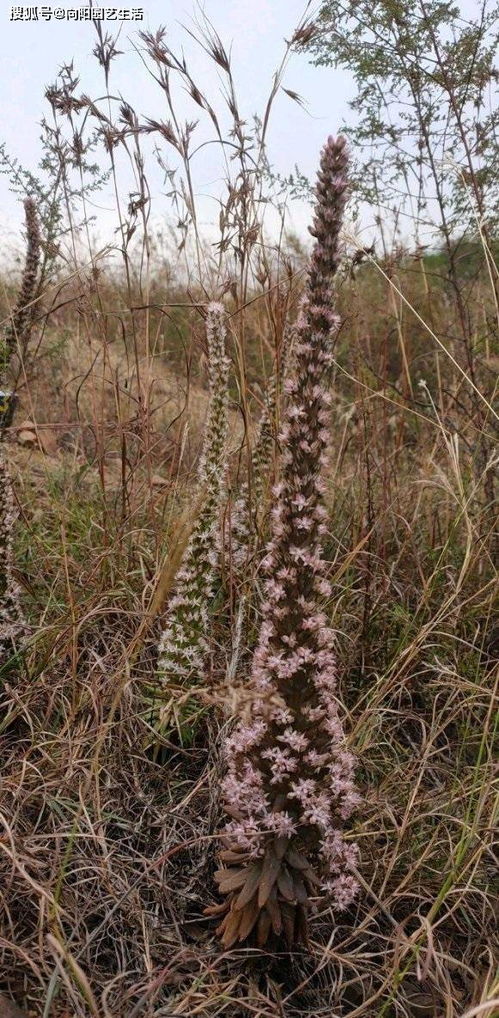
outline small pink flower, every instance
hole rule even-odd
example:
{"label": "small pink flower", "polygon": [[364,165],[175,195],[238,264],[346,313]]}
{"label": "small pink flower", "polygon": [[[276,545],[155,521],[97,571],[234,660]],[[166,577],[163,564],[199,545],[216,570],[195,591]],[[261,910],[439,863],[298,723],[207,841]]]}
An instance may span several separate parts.
{"label": "small pink flower", "polygon": [[357,851],[332,827],[346,819],[360,802],[353,783],[353,761],[345,746],[345,738],[337,698],[337,670],[334,650],[335,636],[319,601],[332,595],[321,545],[329,515],[322,501],[326,488],[324,468],[329,445],[330,395],[327,388],[333,362],[333,341],[339,327],[331,281],[338,265],[340,224],[346,195],[346,155],[344,141],[330,139],[323,151],[317,185],[317,205],[311,232],[316,238],[308,273],[306,291],[295,327],[296,375],[284,385],[286,400],[280,437],[280,482],[272,488],[274,501],[270,523],[272,535],[261,566],[265,592],[260,630],[248,687],[253,692],[252,723],[237,729],[230,739],[227,757],[230,780],[226,792],[231,842],[254,853],[265,845],[271,833],[302,839],[319,861],[335,908],[347,908],[356,893],[356,883],[349,869],[356,865]]}
{"label": "small pink flower", "polygon": [[282,734],[277,736],[278,741],[282,742],[289,746],[294,752],[302,752],[309,746],[309,740],[304,734],[296,731],[289,726]]}

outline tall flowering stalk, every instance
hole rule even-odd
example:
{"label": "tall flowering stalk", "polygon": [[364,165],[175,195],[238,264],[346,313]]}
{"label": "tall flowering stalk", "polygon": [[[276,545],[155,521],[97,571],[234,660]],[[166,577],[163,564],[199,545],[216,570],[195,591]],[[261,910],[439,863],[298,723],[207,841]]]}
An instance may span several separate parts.
{"label": "tall flowering stalk", "polygon": [[236,573],[244,570],[256,548],[258,541],[258,527],[254,524],[265,501],[269,475],[275,450],[276,427],[283,380],[288,362],[291,337],[291,330],[285,328],[277,364],[267,384],[262,412],[260,417],[251,455],[249,475],[242,484],[230,518],[230,548],[231,564]]}
{"label": "tall flowering stalk", "polygon": [[18,647],[27,629],[20,602],[19,589],[13,573],[13,528],[16,517],[11,479],[3,446],[4,431],[12,421],[14,409],[14,395],[6,390],[4,376],[13,353],[19,346],[24,352],[29,341],[33,317],[32,302],[35,298],[39,271],[41,242],[39,225],[35,201],[28,197],[24,203],[27,237],[26,258],[19,293],[10,321],[5,331],[4,342],[0,351],[0,668]]}
{"label": "tall flowering stalk", "polygon": [[[225,493],[228,419],[228,383],[229,361],[225,351],[226,333],[224,307],[214,302],[208,306],[206,325],[210,398],[203,449],[198,472],[199,488],[203,495],[202,506],[188,542],[176,579],[175,592],[168,605],[163,633],[160,640],[157,673],[160,696],[162,686],[168,689],[176,685],[185,687],[201,678],[205,667],[207,653],[211,603],[214,595],[218,566],[217,549],[220,507]],[[155,709],[160,727],[169,721],[157,700]]]}
{"label": "tall flowering stalk", "polygon": [[259,555],[263,547],[261,528],[263,512],[268,506],[269,480],[273,472],[282,384],[289,358],[292,330],[285,328],[276,366],[267,383],[263,407],[259,421],[250,459],[249,472],[242,484],[230,515],[228,539],[225,534],[223,550],[229,554],[230,575],[236,591],[236,611],[232,627],[231,642],[232,652],[227,671],[228,682],[236,676],[248,652],[255,621],[259,612],[259,589],[255,581]]}
{"label": "tall flowering stalk", "polygon": [[355,867],[357,848],[345,841],[340,828],[359,802],[353,783],[354,760],[346,748],[337,702],[337,676],[333,632],[318,604],[331,593],[321,549],[326,513],[323,503],[324,483],[321,477],[329,435],[329,400],[326,387],[332,368],[332,346],[339,324],[333,309],[332,277],[337,269],[339,235],[347,187],[347,155],[344,138],[329,139],[322,152],[316,192],[317,204],[311,234],[316,238],[308,274],[306,293],[297,324],[296,375],[286,386],[288,400],[280,440],[283,451],[281,480],[274,489],[275,503],[272,513],[272,535],[264,562],[266,599],[262,607],[262,622],[250,680],[252,700],[251,717],[243,718],[225,744],[227,773],[223,783],[223,800],[229,820],[223,831],[222,867],[215,876],[225,902],[208,911],[224,915],[219,931],[226,947],[253,935],[261,946],[272,932],[292,943],[306,942],[310,897],[325,894],[338,910],[347,907],[358,889],[350,867]]}
{"label": "tall flowering stalk", "polygon": [[21,607],[19,587],[13,573],[13,531],[16,515],[11,481],[1,441],[0,442],[0,669],[16,649],[25,632],[26,627]]}
{"label": "tall flowering stalk", "polygon": [[33,314],[33,308],[32,303],[36,295],[40,261],[41,243],[39,222],[34,198],[29,197],[24,200],[27,245],[25,262],[19,294],[8,325],[5,332],[5,352],[3,356],[3,369],[7,366],[11,356],[18,347],[25,351],[31,333]]}

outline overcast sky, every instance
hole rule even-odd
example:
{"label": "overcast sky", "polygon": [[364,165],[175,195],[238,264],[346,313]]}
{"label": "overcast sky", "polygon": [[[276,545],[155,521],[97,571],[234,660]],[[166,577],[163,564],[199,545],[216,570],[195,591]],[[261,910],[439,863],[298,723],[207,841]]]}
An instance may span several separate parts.
{"label": "overcast sky", "polygon": [[[103,73],[92,53],[97,38],[92,23],[62,20],[30,22],[10,21],[10,4],[4,3],[0,17],[0,101],[3,114],[0,130],[0,140],[6,143],[7,150],[29,169],[35,170],[40,156],[39,121],[51,111],[44,97],[45,87],[55,79],[59,66],[73,60],[75,72],[81,79],[79,90],[94,98],[104,95]],[[351,76],[342,70],[312,67],[305,54],[292,54],[283,84],[301,95],[307,104],[305,110],[281,91],[276,102],[268,136],[269,159],[277,172],[288,175],[297,163],[305,176],[314,177],[319,150],[328,134],[336,132],[349,117],[348,102],[355,92]],[[275,69],[281,61],[286,42],[306,12],[306,0],[206,0],[201,6],[231,53],[242,116],[249,118],[263,112]],[[220,78],[216,68],[182,26],[193,29],[202,9],[190,0],[145,0],[143,23],[123,23],[118,44],[123,53],[112,65],[111,90],[131,102],[141,118],[168,119],[160,88],[150,79],[135,48],[138,30],[166,26],[169,44],[177,51],[184,51],[191,73],[218,113],[223,107],[219,96]],[[206,223],[218,220],[218,209],[213,197],[220,193],[223,168],[219,150],[208,146],[195,161],[194,176],[202,217]],[[0,224],[4,241],[11,244],[20,236],[21,209],[9,190],[7,178],[0,176]],[[163,176],[152,157],[147,171],[152,194],[153,223],[165,218],[167,206]],[[93,211],[96,216],[95,235],[107,236],[112,220],[112,197],[109,192],[95,200]],[[291,225],[304,236],[309,214],[305,203],[292,205]],[[176,95],[181,115],[193,120],[200,112],[181,91]],[[462,0],[460,5],[464,16],[477,15],[479,0]],[[124,170],[119,187],[124,196],[132,188],[130,178]],[[105,29],[114,34],[119,26],[114,22],[104,22]],[[74,0],[63,0],[62,5],[68,9]],[[132,0],[127,6],[140,5],[141,0]]]}
{"label": "overcast sky", "polygon": [[[10,22],[10,6],[4,5],[0,37],[0,100],[3,113],[0,135],[8,150],[27,167],[34,170],[40,154],[38,125],[43,114],[50,112],[43,91],[55,78],[59,66],[72,60],[81,81],[81,90],[93,97],[102,96],[104,88],[102,71],[91,53],[97,38],[92,24],[70,21]],[[242,114],[249,119],[255,113],[262,114],[272,81],[272,75],[283,56],[285,44],[304,15],[306,4],[303,0],[205,0],[204,9],[231,54]],[[289,174],[297,162],[305,175],[313,177],[320,148],[327,134],[336,132],[347,115],[347,100],[353,93],[352,81],[345,72],[312,67],[305,55],[292,55],[283,84],[301,95],[306,103],[305,111],[281,91],[276,103],[268,137],[270,159],[278,173]],[[139,28],[155,30],[165,24],[171,48],[183,49],[193,75],[219,111],[221,104],[217,94],[221,84],[216,69],[181,26],[195,27],[196,5],[189,0],[145,0],[143,24],[124,23],[118,45],[124,52],[112,65],[112,91],[130,100],[140,116],[167,118],[160,89],[148,76],[132,46]],[[196,184],[200,194],[216,193],[221,167],[219,153],[205,149],[195,168]],[[18,234],[21,214],[5,177],[0,177],[0,213],[3,233],[12,239]],[[162,174],[150,163],[150,180],[157,209],[163,185]],[[308,213],[306,207],[298,205],[293,209],[293,224],[299,232],[304,231]],[[206,219],[219,216],[214,202],[204,201],[201,207]],[[95,211],[104,230],[109,217],[105,200]],[[185,100],[185,115],[192,117],[200,112]],[[116,32],[116,23],[107,22],[107,31]],[[71,6],[71,0],[64,0],[64,7]],[[164,199],[160,208],[167,209]]]}

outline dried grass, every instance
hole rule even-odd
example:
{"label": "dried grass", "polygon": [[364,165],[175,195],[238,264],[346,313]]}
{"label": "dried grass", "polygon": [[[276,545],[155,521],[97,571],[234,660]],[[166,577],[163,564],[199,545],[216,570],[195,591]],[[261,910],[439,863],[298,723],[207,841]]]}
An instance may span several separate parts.
{"label": "dried grass", "polygon": [[[340,294],[345,320],[337,346],[328,552],[335,595],[329,607],[343,670],[342,694],[365,803],[353,827],[361,851],[360,902],[339,919],[325,912],[315,916],[308,955],[220,949],[203,909],[212,902],[219,777],[218,733],[237,697],[223,686],[226,663],[221,638],[233,602],[214,619],[216,689],[205,688],[205,704],[192,719],[189,737],[167,739],[160,759],[144,754],[148,723],[140,690],[154,670],[162,600],[171,580],[169,555],[183,541],[206,401],[200,304],[207,303],[199,278],[166,292],[149,262],[137,286],[131,278],[68,270],[61,281],[47,283],[39,299],[38,346],[17,372],[21,411],[54,437],[49,450],[8,445],[21,512],[17,536],[18,572],[32,633],[25,658],[3,667],[1,697],[0,883],[1,889],[0,983],[2,991],[38,1018],[172,1018],[176,1015],[237,1018],[424,1018],[491,1018],[496,1012],[493,837],[497,813],[492,768],[498,660],[494,402],[498,328],[486,275],[477,273],[466,290],[474,359],[473,384],[451,294],[423,260],[395,250],[388,260],[361,265],[352,279],[346,272]],[[245,144],[238,135],[241,176],[230,184],[229,218],[223,225],[219,260],[236,221],[243,255],[228,290],[221,270],[205,277],[211,295],[225,291],[233,328],[233,476],[245,469],[240,448],[257,414],[269,365],[300,292],[300,259],[284,242],[277,258],[252,233],[259,192],[246,191]],[[217,37],[210,35],[213,58],[227,75],[227,103],[240,130],[233,82]],[[144,40],[152,61],[172,60],[161,40]],[[200,265],[205,255],[198,235],[195,257]]]}

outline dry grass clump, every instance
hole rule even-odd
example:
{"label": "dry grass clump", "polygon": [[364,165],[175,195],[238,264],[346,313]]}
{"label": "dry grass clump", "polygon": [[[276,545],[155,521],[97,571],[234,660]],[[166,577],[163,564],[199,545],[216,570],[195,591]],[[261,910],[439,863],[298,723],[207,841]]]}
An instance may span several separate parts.
{"label": "dry grass clump", "polygon": [[[18,679],[4,683],[2,713],[3,990],[37,1014],[88,1016],[263,1014],[458,1015],[493,992],[492,839],[494,808],[491,762],[497,654],[493,607],[497,596],[491,511],[473,455],[422,400],[414,411],[397,392],[375,388],[354,333],[355,318],[343,328],[337,358],[334,413],[336,432],[327,492],[329,573],[334,593],[327,611],[338,634],[342,697],[348,708],[351,747],[360,761],[359,783],[365,806],[353,829],[361,850],[359,903],[333,922],[326,909],[313,920],[310,957],[236,949],[221,953],[203,910],[214,862],[214,832],[219,825],[216,714],[208,707],[180,745],[175,734],[166,742],[161,761],[144,754],[148,728],[140,685],[154,673],[159,626],[154,599],[188,494],[189,476],[180,465],[167,488],[154,485],[142,463],[124,481],[120,461],[105,453],[116,435],[101,431],[103,473],[82,448],[59,445],[54,456],[8,444],[23,474],[15,479],[23,517],[18,533],[17,568],[35,635]],[[368,272],[356,281],[355,316],[375,300]],[[39,404],[35,381],[30,391],[33,406]]]}
{"label": "dry grass clump", "polygon": [[[119,196],[118,148],[129,146],[139,185],[127,214],[118,208],[123,271],[90,250],[86,265],[65,260],[38,290],[30,351],[21,350],[12,374],[29,440],[12,427],[5,441],[21,516],[15,531],[15,570],[31,635],[16,661],[0,661],[0,991],[36,1018],[173,1018],[177,1015],[236,1018],[424,1018],[491,1018],[497,1005],[493,843],[497,792],[492,771],[499,646],[497,626],[497,417],[495,409],[499,328],[490,279],[475,250],[459,303],[437,256],[400,250],[345,261],[338,274],[339,329],[331,366],[333,436],[325,480],[325,570],[332,589],[324,610],[337,641],[338,697],[344,706],[348,748],[359,762],[356,779],[363,806],[351,822],[351,835],[360,847],[358,899],[339,915],[317,900],[310,920],[309,951],[220,945],[204,908],[219,904],[213,879],[223,817],[218,795],[224,767],[218,748],[248,704],[247,663],[256,643],[261,612],[261,550],[269,534],[269,485],[275,462],[265,446],[265,483],[253,484],[257,461],[252,450],[262,407],[272,407],[265,434],[275,438],[281,408],[270,387],[303,291],[302,255],[284,241],[278,251],[256,226],[266,186],[265,134],[284,63],[255,136],[248,139],[239,109],[229,57],[210,29],[207,46],[224,79],[229,132],[161,32],[143,37],[144,53],[169,104],[172,123],[145,121],[127,104],[102,109],[80,93],[70,70],[49,94],[69,173],[85,174],[73,128],[83,111],[101,140]],[[203,314],[211,300],[223,298],[229,321],[229,460],[223,531],[231,534],[231,513],[242,497],[255,530],[245,569],[226,541],[217,590],[209,608],[211,671],[196,683],[197,711],[186,717],[176,681],[171,683],[172,722],[151,751],[150,705],[146,695],[156,671],[165,610],[199,508],[193,495],[209,399]],[[196,227],[188,176],[175,190],[182,252],[192,269],[166,281],[151,257],[142,143],[152,133],[172,147],[187,174],[194,128],[174,123],[174,75],[213,124],[221,145],[230,137],[238,159],[225,162],[227,191],[219,245],[206,249]],[[101,33],[96,53],[107,83],[116,51]],[[141,239],[132,258],[132,233]],[[168,675],[161,694],[168,703]]]}

